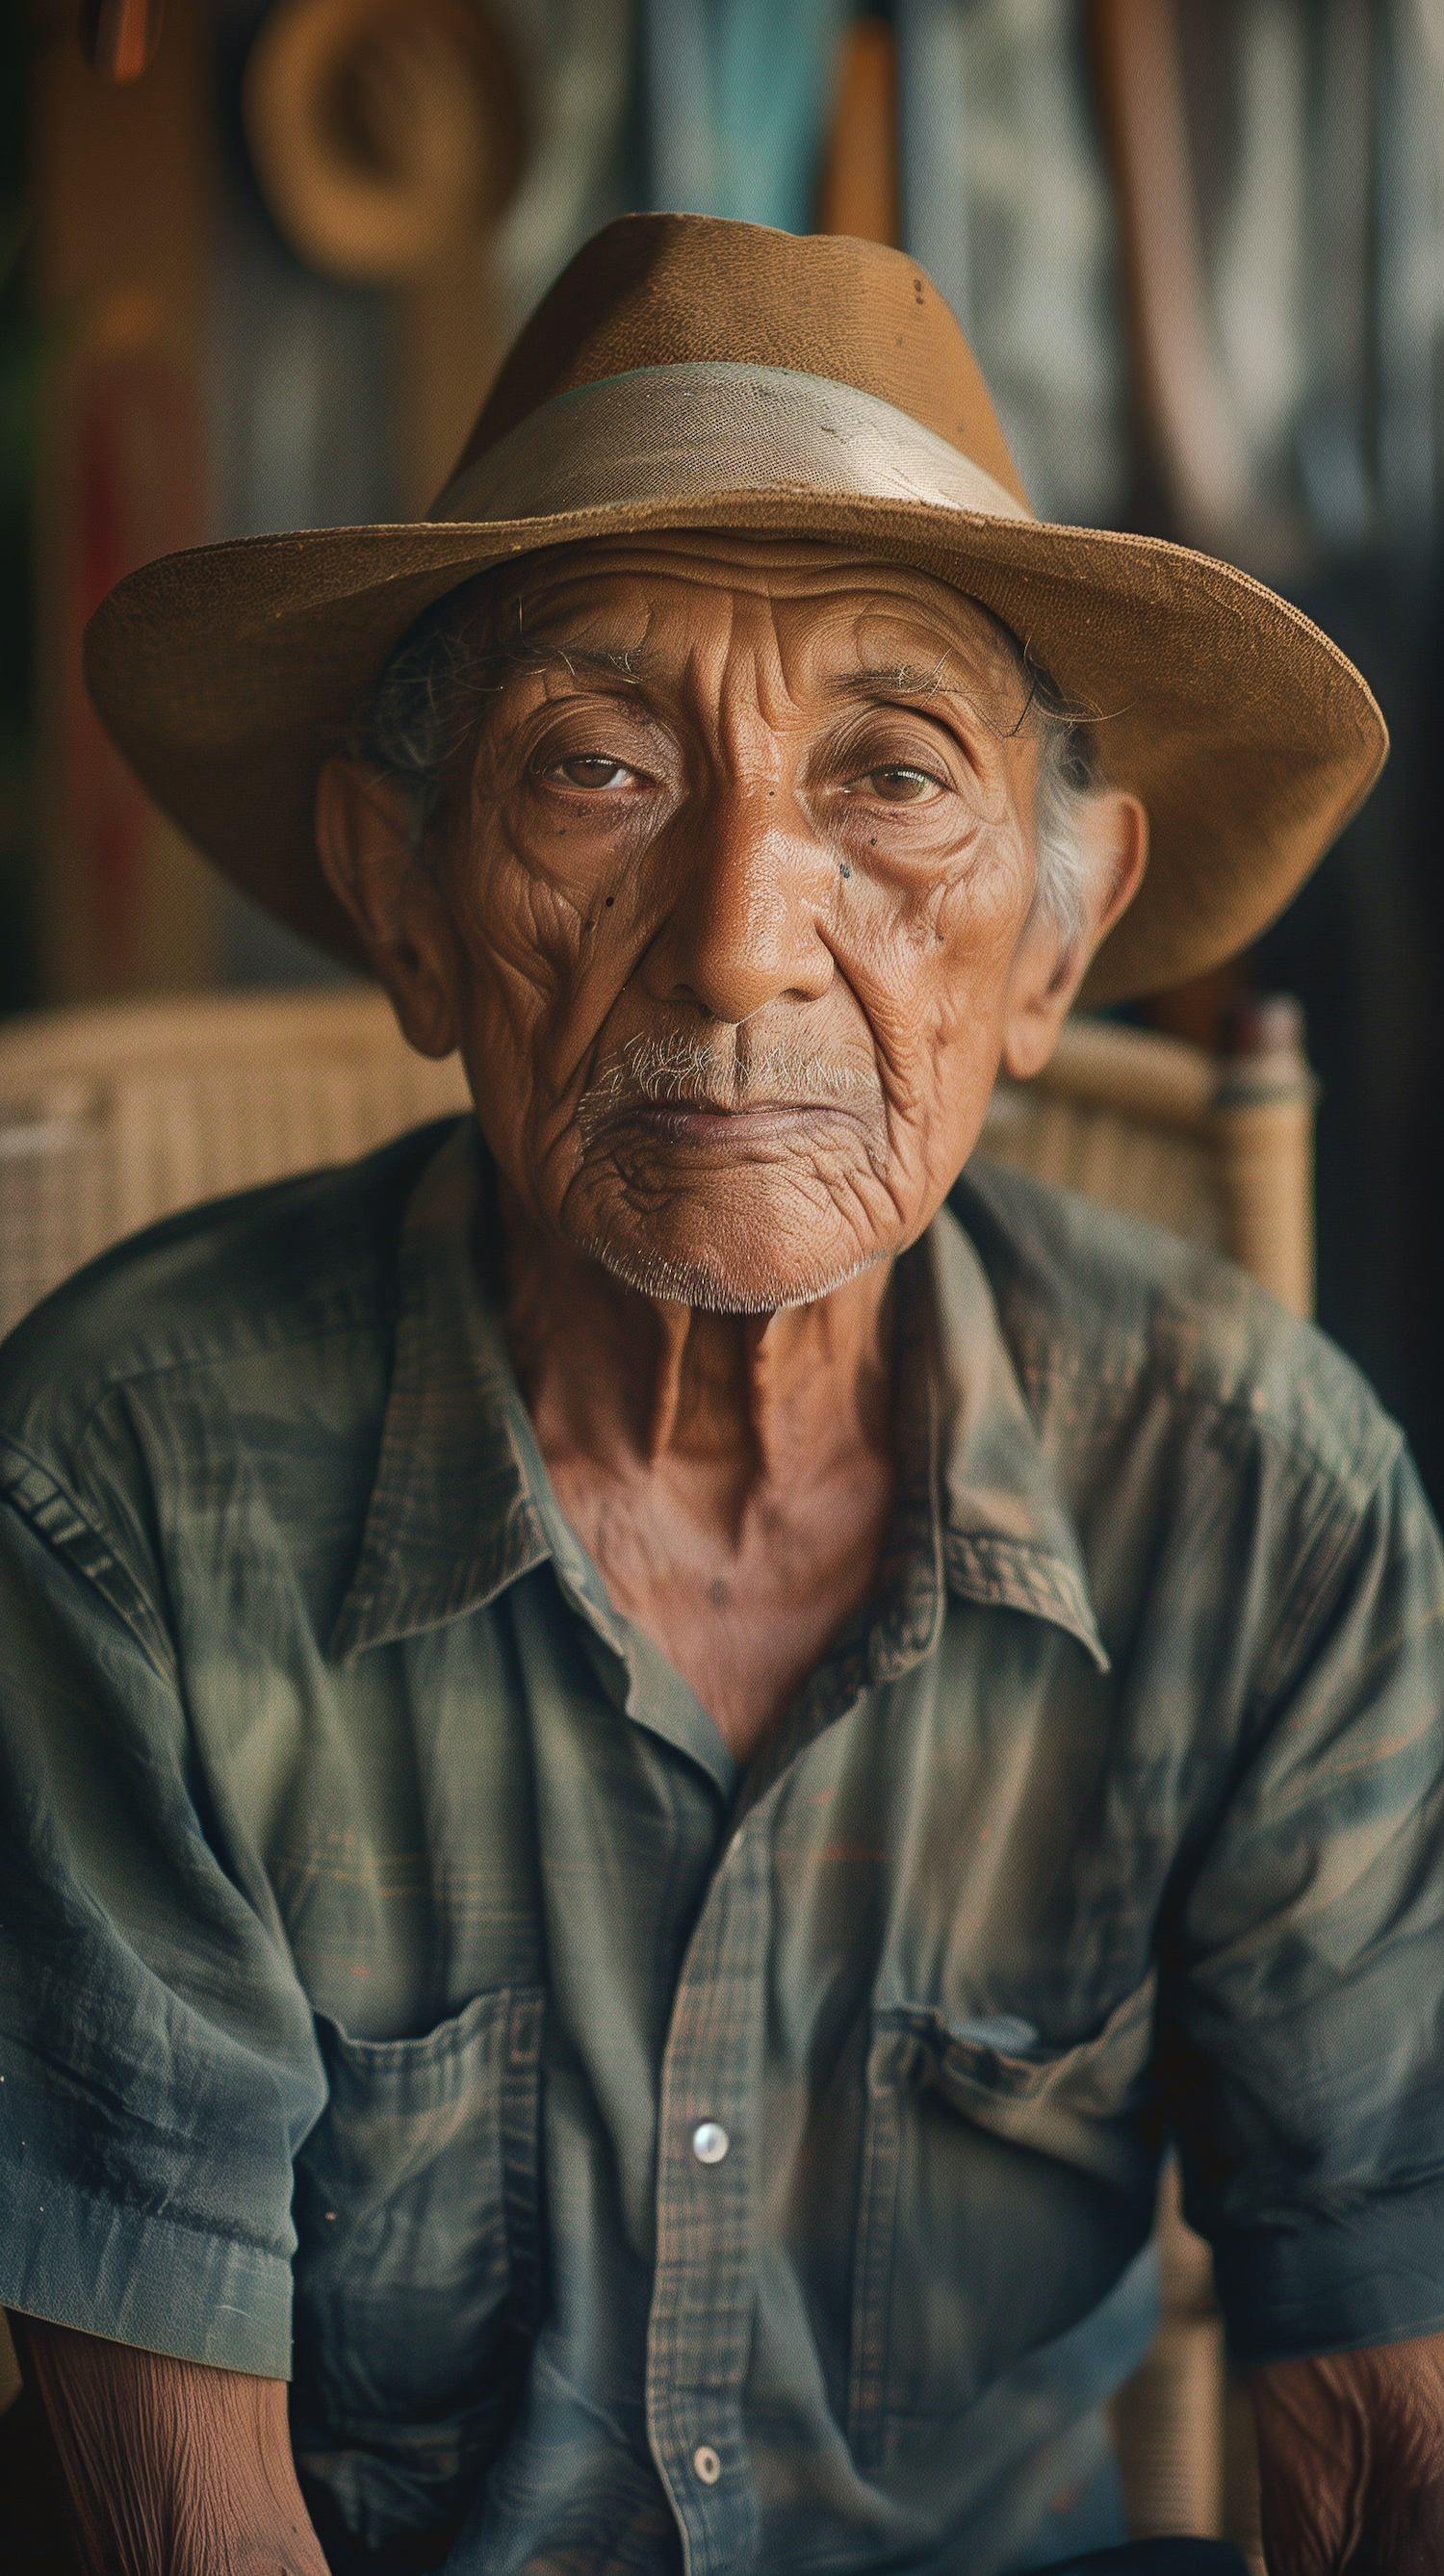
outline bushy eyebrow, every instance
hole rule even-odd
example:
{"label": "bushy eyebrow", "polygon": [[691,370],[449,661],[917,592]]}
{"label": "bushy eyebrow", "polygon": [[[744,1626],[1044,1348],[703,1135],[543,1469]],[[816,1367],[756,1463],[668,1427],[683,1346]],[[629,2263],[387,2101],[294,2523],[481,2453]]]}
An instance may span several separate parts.
{"label": "bushy eyebrow", "polygon": [[[638,687],[648,675],[648,661],[643,648],[612,649],[523,637],[509,638],[487,657],[498,677],[550,670],[563,671],[570,677],[595,677]],[[834,696],[858,696],[885,689],[889,694],[924,699],[941,695],[972,696],[962,683],[950,683],[946,675],[949,656],[945,653],[931,666],[911,665],[863,666],[827,682],[827,694]]]}
{"label": "bushy eyebrow", "polygon": [[836,676],[826,684],[829,696],[848,698],[883,696],[924,702],[941,698],[960,700],[974,711],[991,730],[1008,737],[1019,730],[1033,700],[1036,684],[1023,665],[1017,675],[1023,705],[1010,723],[1000,726],[985,702],[984,687],[947,677],[951,654],[945,650],[932,665],[864,665]]}
{"label": "bushy eyebrow", "polygon": [[514,675],[556,672],[575,678],[596,678],[635,687],[641,685],[646,659],[643,648],[608,648],[580,643],[566,643],[543,637],[533,639],[523,634],[507,638],[489,651],[485,659],[495,685]]}
{"label": "bushy eyebrow", "polygon": [[945,653],[931,666],[903,664],[891,665],[864,665],[836,676],[827,683],[828,694],[839,696],[863,695],[884,688],[891,694],[927,698],[943,693],[948,688],[944,675],[948,657]]}

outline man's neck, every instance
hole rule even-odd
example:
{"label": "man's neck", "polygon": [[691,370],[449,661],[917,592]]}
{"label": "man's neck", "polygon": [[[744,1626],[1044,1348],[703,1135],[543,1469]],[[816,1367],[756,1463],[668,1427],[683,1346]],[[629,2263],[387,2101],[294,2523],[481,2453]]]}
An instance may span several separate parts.
{"label": "man's neck", "polygon": [[890,1268],[879,1265],[809,1305],[765,1316],[721,1316],[645,1297],[541,1233],[504,1200],[507,1332],[515,1368],[560,1508],[593,1558],[616,1606],[651,1636],[710,1712],[735,1756],[745,1761],[873,1589],[890,1522],[893,1491],[893,1298]]}
{"label": "man's neck", "polygon": [[891,1432],[893,1305],[891,1265],[875,1265],[813,1302],[769,1314],[720,1314],[645,1295],[613,1278],[600,1265],[541,1235],[520,1210],[504,1201],[507,1338],[543,1456],[583,1456],[605,1472],[642,1471],[666,1477],[670,1465],[734,1479],[741,1494],[758,1483],[780,1490],[812,1484],[851,1452],[887,1450]]}

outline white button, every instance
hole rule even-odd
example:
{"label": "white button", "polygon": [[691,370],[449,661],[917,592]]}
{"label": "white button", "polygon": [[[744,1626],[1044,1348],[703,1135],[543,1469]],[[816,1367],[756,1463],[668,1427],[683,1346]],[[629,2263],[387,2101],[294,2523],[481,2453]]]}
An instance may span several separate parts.
{"label": "white button", "polygon": [[695,2473],[700,2481],[709,2486],[717,2483],[721,2474],[721,2464],[717,2452],[707,2444],[698,2446],[693,2455],[693,2465]]}
{"label": "white button", "polygon": [[696,2159],[705,2165],[713,2165],[721,2162],[729,2152],[730,2138],[724,2127],[712,2120],[704,2120],[694,2130],[691,2143]]}

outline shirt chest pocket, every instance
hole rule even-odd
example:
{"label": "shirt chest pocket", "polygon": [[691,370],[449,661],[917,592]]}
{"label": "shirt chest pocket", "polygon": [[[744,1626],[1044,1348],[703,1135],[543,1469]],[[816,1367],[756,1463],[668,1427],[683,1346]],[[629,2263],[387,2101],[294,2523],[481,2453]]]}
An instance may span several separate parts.
{"label": "shirt chest pocket", "polygon": [[855,2252],[848,2412],[850,2441],[864,2466],[883,2465],[891,2425],[960,2416],[989,2382],[1023,2355],[1055,2340],[1097,2304],[1148,2235],[1158,2152],[1147,2120],[1155,1994],[1151,1975],[1078,2043],[1058,2048],[1024,2025],[954,2022],[931,2007],[897,2007],[876,2013],[869,2055]]}
{"label": "shirt chest pocket", "polygon": [[534,1988],[486,1992],[421,2039],[359,2041],[320,2015],[316,2024],[329,2079],[329,2105],[296,2161],[296,2448],[327,2455],[327,2474],[353,2527],[379,2538],[386,2523],[404,2516],[439,2519],[487,2464],[520,2381],[520,2352],[534,2331],[539,2300],[539,2124],[543,1997]]}

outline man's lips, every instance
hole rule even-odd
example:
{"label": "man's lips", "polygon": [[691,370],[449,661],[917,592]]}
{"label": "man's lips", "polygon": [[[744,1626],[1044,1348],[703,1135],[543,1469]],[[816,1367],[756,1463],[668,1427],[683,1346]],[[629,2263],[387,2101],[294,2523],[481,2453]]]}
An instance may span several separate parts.
{"label": "man's lips", "polygon": [[616,1104],[593,1128],[588,1142],[594,1146],[624,1129],[644,1132],[657,1142],[723,1151],[787,1136],[822,1119],[857,1122],[856,1106],[838,1099],[768,1100],[729,1105],[708,1101],[673,1100],[662,1102],[642,1098]]}

